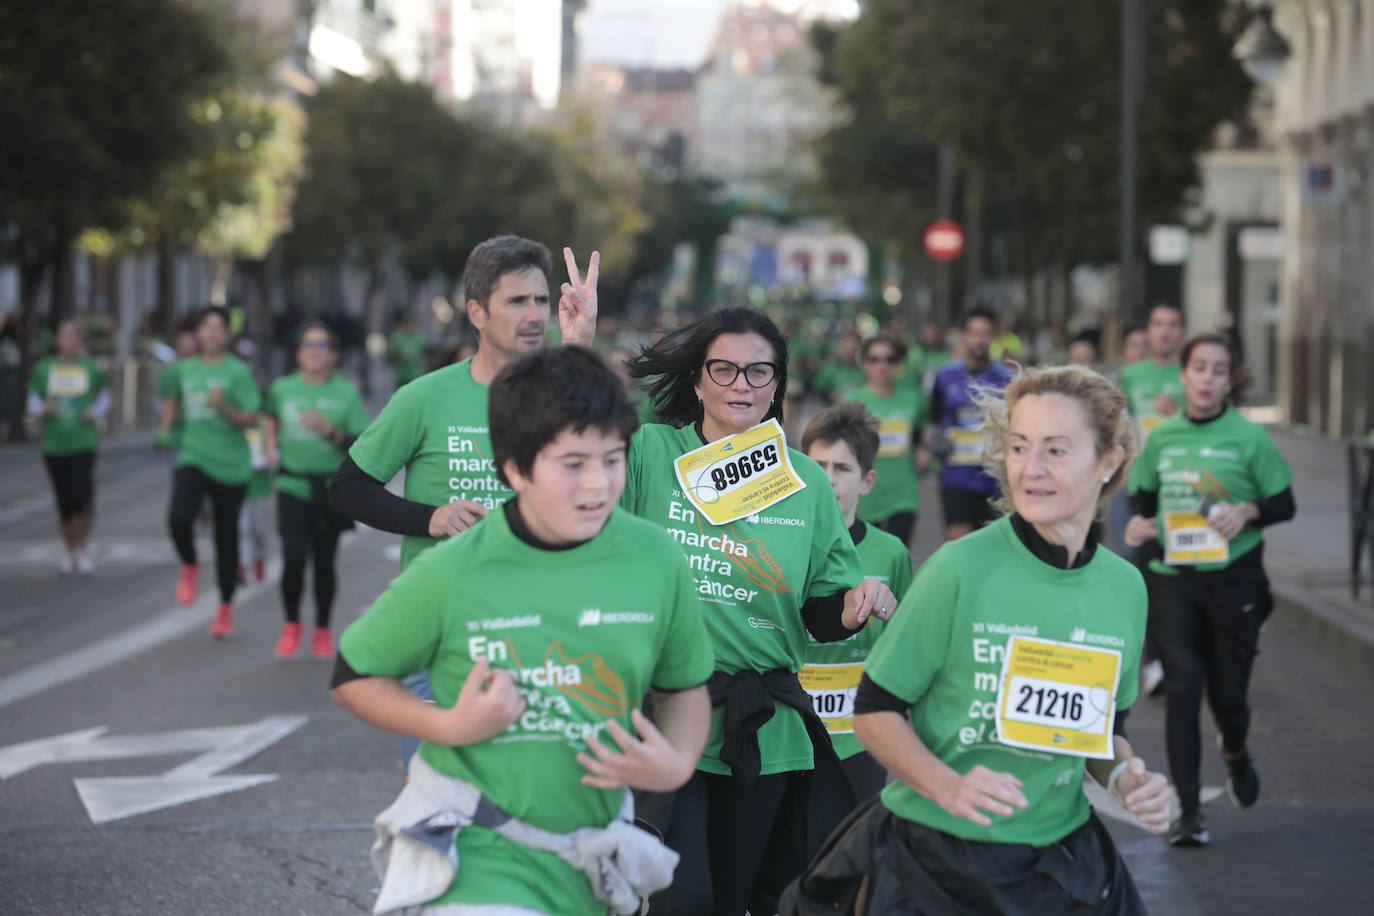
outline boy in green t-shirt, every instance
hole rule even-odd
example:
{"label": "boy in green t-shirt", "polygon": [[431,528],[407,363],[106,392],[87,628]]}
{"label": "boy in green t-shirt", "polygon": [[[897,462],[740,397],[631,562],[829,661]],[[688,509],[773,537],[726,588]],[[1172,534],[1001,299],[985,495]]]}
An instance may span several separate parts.
{"label": "boy in green t-shirt", "polygon": [[[638,899],[670,883],[676,857],[648,834],[631,826],[630,789],[672,792],[691,777],[707,737],[711,711],[705,685],[715,661],[682,550],[661,528],[616,507],[625,482],[627,442],[638,423],[621,385],[597,355],[579,346],[536,351],[506,366],[490,384],[492,460],[516,495],[475,528],[420,555],[341,638],[332,695],[342,705],[375,727],[423,739],[405,791],[379,819],[374,857],[383,878],[376,913],[429,904],[504,907],[501,912],[592,914],[639,912]],[[418,669],[430,669],[435,704],[412,697],[397,680]],[[575,868],[556,853],[571,846],[570,832],[579,830],[585,865]],[[655,722],[638,709],[652,691]]]}
{"label": "boy in green t-shirt", "polygon": [[[911,555],[904,541],[856,517],[860,498],[872,490],[876,481],[875,460],[880,448],[880,421],[860,403],[849,401],[821,412],[810,421],[802,440],[803,451],[825,471],[859,555],[863,575],[887,585],[899,603],[912,581]],[[847,784],[813,788],[817,816],[832,828],[859,804],[877,794],[886,782],[886,773],[853,735],[853,702],[866,660],[886,622],[871,616],[863,630],[840,642],[820,643],[812,638],[806,664],[799,675],[831,737]]]}

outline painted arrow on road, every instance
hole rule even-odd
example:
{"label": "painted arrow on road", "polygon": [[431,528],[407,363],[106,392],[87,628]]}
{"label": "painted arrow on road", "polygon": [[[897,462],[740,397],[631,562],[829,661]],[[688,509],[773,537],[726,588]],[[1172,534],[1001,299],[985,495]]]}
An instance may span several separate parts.
{"label": "painted arrow on road", "polygon": [[0,748],[0,779],[8,779],[41,765],[162,755],[198,751],[200,755],[160,775],[150,776],[75,779],[74,783],[93,824],[100,824],[277,781],[276,774],[216,775],[257,754],[299,729],[309,720],[307,716],[270,716],[252,724],[190,729],[138,735],[107,735],[105,726],[87,729]]}

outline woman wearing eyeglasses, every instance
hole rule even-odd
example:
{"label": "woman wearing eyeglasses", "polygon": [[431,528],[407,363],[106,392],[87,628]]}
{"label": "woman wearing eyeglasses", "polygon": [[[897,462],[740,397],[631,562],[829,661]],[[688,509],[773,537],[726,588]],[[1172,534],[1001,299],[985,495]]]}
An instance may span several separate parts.
{"label": "woman wearing eyeglasses", "polygon": [[805,819],[808,778],[815,768],[837,765],[826,733],[796,675],[806,660],[808,631],[822,642],[843,640],[861,628],[873,613],[886,620],[897,603],[886,585],[862,577],[858,557],[824,472],[805,455],[787,448],[779,425],[786,388],[787,342],[772,320],[748,308],[717,311],[645,348],[628,364],[633,378],[646,380],[660,423],[643,426],[631,441],[622,506],[665,527],[681,545],[694,576],[716,658],[716,672],[709,682],[713,711],[711,735],[693,780],[673,795],[656,799],[644,813],[664,834],[666,843],[681,855],[673,886],[650,901],[654,914],[775,913],[778,894],[802,870],[820,838],[808,836]]}
{"label": "woman wearing eyeglasses", "polygon": [[329,484],[353,441],[368,425],[368,417],[356,387],[334,371],[338,361],[337,337],[325,324],[313,320],[304,326],[296,355],[299,371],[274,381],[268,393],[265,450],[269,462],[278,465],[278,523],[282,541],[283,564],[281,590],[285,620],[275,651],[278,658],[289,659],[298,653],[301,635],[300,610],[307,558],[313,558],[315,618],[310,654],[321,659],[333,656],[330,617],[336,589],[336,552],[340,534],[353,523],[333,511],[326,502]]}
{"label": "woman wearing eyeglasses", "polygon": [[899,339],[881,334],[865,341],[861,351],[861,364],[867,383],[843,395],[841,399],[861,402],[880,422],[880,447],[874,465],[877,477],[872,490],[860,499],[857,512],[860,519],[894,535],[907,545],[917,522],[920,500],[918,469],[923,471],[929,464],[929,454],[919,445],[927,414],[927,398],[920,386],[897,386],[898,369],[905,363],[907,348]]}

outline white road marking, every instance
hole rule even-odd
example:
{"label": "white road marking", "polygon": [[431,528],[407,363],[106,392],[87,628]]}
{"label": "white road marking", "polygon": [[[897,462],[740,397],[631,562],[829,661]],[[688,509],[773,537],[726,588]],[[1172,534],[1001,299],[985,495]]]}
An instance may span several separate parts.
{"label": "white road marking", "polygon": [[270,716],[248,725],[189,729],[140,735],[106,736],[104,726],[0,748],[0,778],[7,779],[44,764],[154,756],[198,750],[200,755],[158,776],[75,779],[74,783],[93,823],[101,824],[275,781],[276,774],[220,776],[216,774],[254,756],[303,726],[309,719],[298,716]]}
{"label": "white road marking", "polygon": [[0,507],[0,525],[10,524],[24,519],[45,510],[56,512],[53,497],[49,494],[42,494],[24,498]]}
{"label": "white road marking", "polygon": [[[178,561],[174,548],[166,536],[154,537],[133,537],[114,539],[93,538],[89,546],[91,555],[98,568],[105,566],[175,565]],[[0,542],[0,567],[53,567],[66,556],[66,548],[59,538],[18,542]],[[199,538],[196,543],[198,555],[213,554],[213,541],[208,538]]]}

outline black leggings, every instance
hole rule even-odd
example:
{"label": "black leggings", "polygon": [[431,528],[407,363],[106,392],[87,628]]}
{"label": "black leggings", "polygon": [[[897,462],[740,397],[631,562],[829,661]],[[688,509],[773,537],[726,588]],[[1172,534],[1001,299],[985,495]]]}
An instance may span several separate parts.
{"label": "black leggings", "polygon": [[317,628],[328,628],[337,587],[335,563],[340,531],[335,525],[316,525],[317,508],[311,504],[279,491],[277,503],[278,525],[282,540],[283,567],[280,586],[286,621],[293,623],[299,622],[299,608],[303,592],[307,557],[313,558],[313,577]]}
{"label": "black leggings", "polygon": [[913,512],[897,512],[876,524],[880,529],[897,537],[904,545],[908,545],[917,521],[917,514]]}
{"label": "black leggings", "polygon": [[222,603],[231,602],[237,584],[239,515],[246,493],[246,484],[233,485],[216,482],[199,469],[191,466],[181,466],[175,472],[168,522],[172,539],[182,564],[195,565],[197,561],[193,525],[207,494],[212,506],[217,579]]}
{"label": "black leggings", "polygon": [[824,842],[841,822],[860,806],[878,794],[887,782],[887,771],[865,750],[839,761],[838,768],[817,769],[813,775],[814,781],[810,799],[814,834],[818,842]]}
{"label": "black leggings", "polygon": [[1200,709],[1204,690],[1227,752],[1244,751],[1250,722],[1247,694],[1261,627],[1272,606],[1268,580],[1257,558],[1243,558],[1230,568],[1217,572],[1175,576],[1154,576],[1152,592],[1160,599],[1152,603],[1150,625],[1155,631],[1165,671],[1167,700],[1166,735],[1171,774],[1184,810],[1197,811],[1199,803],[1201,742]]}
{"label": "black leggings", "polygon": [[663,831],[665,843],[681,856],[671,887],[651,897],[650,910],[655,916],[741,916],[745,913],[774,914],[780,893],[806,866],[804,846],[800,839],[802,824],[784,826],[778,823],[805,803],[796,791],[806,773],[783,773],[761,776],[751,786],[736,778],[697,771],[688,783],[670,796],[659,796],[665,810],[648,814],[648,819]]}
{"label": "black leggings", "polygon": [[60,520],[64,523],[75,517],[92,514],[94,506],[94,466],[97,453],[93,451],[67,455],[44,455],[43,459],[51,481]]}

